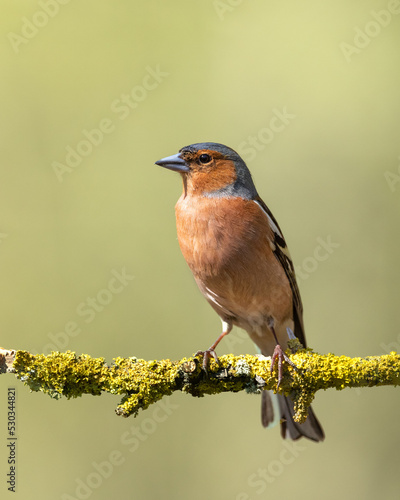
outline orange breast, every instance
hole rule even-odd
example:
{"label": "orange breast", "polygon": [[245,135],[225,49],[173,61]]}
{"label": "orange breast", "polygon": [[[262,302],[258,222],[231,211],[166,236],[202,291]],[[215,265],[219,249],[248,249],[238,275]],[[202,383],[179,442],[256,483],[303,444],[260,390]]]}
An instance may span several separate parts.
{"label": "orange breast", "polygon": [[176,206],[177,232],[181,250],[202,292],[208,289],[217,296],[220,303],[238,317],[273,315],[278,322],[292,317],[292,296],[290,286],[284,271],[271,249],[272,232],[266,216],[257,204],[251,200],[245,200],[241,198],[210,198],[199,196],[182,196]]}

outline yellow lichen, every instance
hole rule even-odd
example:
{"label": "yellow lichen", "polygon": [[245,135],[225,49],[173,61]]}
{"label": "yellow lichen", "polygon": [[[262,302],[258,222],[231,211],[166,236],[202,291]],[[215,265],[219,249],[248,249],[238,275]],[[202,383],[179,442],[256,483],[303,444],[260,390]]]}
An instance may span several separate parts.
{"label": "yellow lichen", "polygon": [[[69,350],[65,353],[53,352],[48,355],[33,355],[25,351],[17,351],[13,367],[15,374],[34,391],[42,391],[54,398],[65,397],[78,397],[84,394],[100,395],[104,391],[124,396],[116,411],[122,416],[136,415],[140,409],[145,409],[163,397],[179,390],[197,397],[225,392],[236,392],[244,390],[250,393],[256,393],[266,389],[276,391],[277,382],[276,369],[270,375],[270,358],[250,355],[235,356],[231,354],[219,357],[219,363],[212,359],[206,372],[202,367],[202,360],[196,357],[187,358],[174,362],[170,360],[145,360],[134,358],[115,358],[111,366],[107,366],[103,358],[93,358],[84,354],[78,356]],[[299,350],[299,345],[293,344],[292,349],[297,351],[289,356],[299,370],[285,366],[283,379],[277,392],[293,397],[295,408],[295,420],[302,423],[307,415],[307,410],[318,390],[332,388],[359,387],[400,384],[400,357],[395,351],[387,355],[364,358],[317,354],[310,349]]]}

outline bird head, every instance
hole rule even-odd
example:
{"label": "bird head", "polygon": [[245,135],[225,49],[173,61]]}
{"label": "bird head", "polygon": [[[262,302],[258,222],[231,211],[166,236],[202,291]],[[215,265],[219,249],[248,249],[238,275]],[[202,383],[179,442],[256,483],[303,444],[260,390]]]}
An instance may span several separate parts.
{"label": "bird head", "polygon": [[258,195],[250,173],[246,165],[238,153],[226,146],[216,143],[207,142],[189,145],[184,147],[176,154],[159,160],[155,164],[180,173],[183,179],[185,195],[201,195],[211,197],[241,197],[247,199],[253,199]]}

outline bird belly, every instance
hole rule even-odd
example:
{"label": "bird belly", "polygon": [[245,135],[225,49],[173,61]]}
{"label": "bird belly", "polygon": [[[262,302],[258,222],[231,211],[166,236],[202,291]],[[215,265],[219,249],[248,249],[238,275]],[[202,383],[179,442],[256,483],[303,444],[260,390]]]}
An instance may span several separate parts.
{"label": "bird belly", "polygon": [[228,321],[246,330],[265,355],[277,344],[268,325],[275,324],[275,330],[285,345],[287,340],[286,326],[293,328],[293,309],[290,285],[284,272],[273,254],[269,238],[269,227],[265,225],[265,217],[261,214],[259,228],[253,213],[242,210],[243,217],[237,217],[238,211],[233,198],[222,208],[220,199],[216,204],[212,199],[181,198],[178,202],[176,208],[178,239],[183,254],[201,291],[210,304],[224,321]]}

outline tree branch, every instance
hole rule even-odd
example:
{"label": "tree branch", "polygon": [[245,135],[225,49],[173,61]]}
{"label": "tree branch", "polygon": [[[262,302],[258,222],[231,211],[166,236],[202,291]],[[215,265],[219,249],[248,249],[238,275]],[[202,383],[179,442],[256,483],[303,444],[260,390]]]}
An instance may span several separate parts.
{"label": "tree branch", "polygon": [[[264,389],[276,391],[276,373],[270,374],[270,357],[247,355],[224,355],[219,358],[219,365],[212,359],[206,373],[198,357],[184,358],[178,361],[162,360],[147,361],[133,357],[127,358],[116,357],[109,367],[103,358],[93,358],[85,354],[78,356],[72,352],[33,355],[26,351],[9,351],[0,349],[0,372],[12,373],[33,391],[41,391],[56,399],[61,397],[74,398],[87,394],[98,395],[105,392],[124,396],[115,412],[125,417],[137,414],[162,398],[179,390],[197,397],[225,392],[238,392],[244,390],[249,393],[259,393]],[[306,418],[308,408],[318,390],[333,388],[339,390],[349,387],[368,387],[388,385],[400,386],[400,355],[394,352],[387,355],[355,358],[330,354],[320,355],[309,349],[301,349],[289,357],[300,370],[296,371],[285,364],[283,379],[278,392],[286,395],[290,394],[295,403],[295,420],[302,423]],[[291,345],[292,351],[299,348],[298,341],[294,340]]]}

